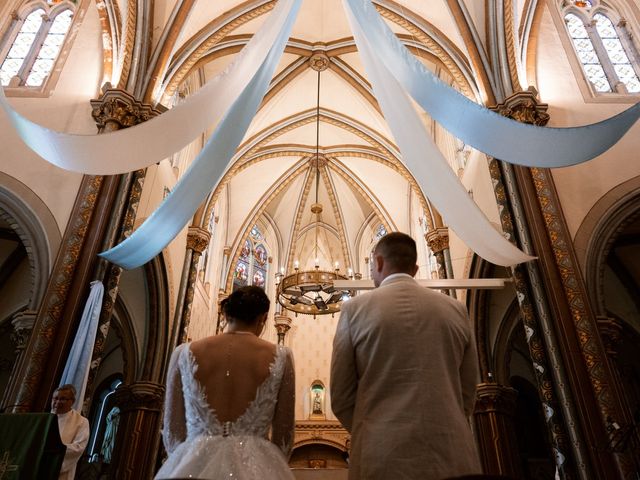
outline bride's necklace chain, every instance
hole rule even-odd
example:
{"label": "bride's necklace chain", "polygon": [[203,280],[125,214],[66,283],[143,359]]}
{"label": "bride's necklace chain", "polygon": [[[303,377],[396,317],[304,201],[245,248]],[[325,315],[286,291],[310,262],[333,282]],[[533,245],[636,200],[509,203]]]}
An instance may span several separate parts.
{"label": "bride's necklace chain", "polygon": [[241,331],[232,331],[224,333],[231,336],[227,344],[226,369],[225,377],[229,378],[231,375],[231,355],[233,339],[233,335],[255,335],[251,332]]}

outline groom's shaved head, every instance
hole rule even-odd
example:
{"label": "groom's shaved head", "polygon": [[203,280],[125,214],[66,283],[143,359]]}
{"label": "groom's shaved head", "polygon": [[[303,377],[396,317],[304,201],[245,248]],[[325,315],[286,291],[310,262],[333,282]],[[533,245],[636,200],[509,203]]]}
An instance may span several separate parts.
{"label": "groom's shaved head", "polygon": [[417,262],[417,255],[416,242],[409,236],[400,232],[392,232],[382,237],[375,247],[374,254],[383,257],[385,261],[397,271],[414,275],[414,269]]}

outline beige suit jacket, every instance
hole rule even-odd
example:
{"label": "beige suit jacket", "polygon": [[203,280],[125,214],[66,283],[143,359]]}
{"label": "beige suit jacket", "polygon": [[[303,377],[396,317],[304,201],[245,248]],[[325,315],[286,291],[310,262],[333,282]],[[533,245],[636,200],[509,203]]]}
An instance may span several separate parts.
{"label": "beige suit jacket", "polygon": [[330,385],[332,410],[352,435],[349,478],[353,480],[375,479],[384,480],[429,480],[482,472],[467,417],[472,411],[478,374],[476,349],[470,322],[463,304],[443,294],[420,286],[409,275],[387,278],[378,289],[350,300],[343,305],[334,341]]}

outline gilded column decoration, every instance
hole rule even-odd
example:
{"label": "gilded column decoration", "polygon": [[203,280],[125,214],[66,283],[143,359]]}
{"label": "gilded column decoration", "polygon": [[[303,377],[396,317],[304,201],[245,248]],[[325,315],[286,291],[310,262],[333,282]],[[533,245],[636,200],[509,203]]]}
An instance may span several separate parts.
{"label": "gilded column decoration", "polygon": [[510,478],[522,478],[517,438],[514,420],[516,408],[517,391],[513,388],[493,383],[483,383],[478,385],[476,393],[476,402],[474,412],[475,433],[479,441],[481,459],[483,466],[483,473],[491,475],[504,475]]}
{"label": "gilded column decoration", "polygon": [[274,319],[275,327],[277,332],[278,340],[278,344],[284,345],[285,341],[286,334],[291,327],[292,319],[286,315],[280,314],[276,314]]}
{"label": "gilded column decoration", "polygon": [[[599,333],[596,319],[590,307],[582,277],[578,267],[570,237],[564,220],[551,173],[548,169],[531,168],[530,172],[549,239],[555,262],[560,278],[583,361],[588,373],[605,429],[608,423],[628,424],[633,416],[625,408],[624,403],[618,394],[619,388],[616,384],[615,376],[607,359],[606,351]],[[620,452],[616,457],[624,478],[633,478],[634,472],[632,452]]]}
{"label": "gilded column decoration", "polygon": [[[75,204],[59,250],[61,253],[56,260],[42,304],[35,321],[33,333],[26,348],[22,364],[17,366],[20,383],[15,385],[14,391],[9,392],[9,401],[12,406],[11,413],[21,413],[44,409],[48,405],[50,393],[54,386],[55,372],[51,372],[49,368],[54,357],[54,351],[61,348],[60,342],[56,343],[60,323],[72,321],[63,315],[73,306],[68,305],[68,299],[80,259],[84,258],[86,237],[98,210],[102,210],[98,214],[107,214],[97,205],[105,177],[97,176],[84,176],[80,186]],[[62,356],[61,352],[55,351],[56,356]]]}
{"label": "gilded column decoration", "polygon": [[[92,108],[92,114],[100,133],[118,130],[139,124],[162,113],[148,105],[142,104],[126,91],[108,88],[104,90],[102,98],[90,101]],[[83,409],[86,415],[89,406],[93,390],[93,382],[102,360],[102,355],[109,330],[112,315],[118,293],[120,277],[123,271],[121,267],[101,260],[100,267],[106,270],[103,281],[105,292],[92,357]],[[146,168],[120,176],[120,188],[117,194],[115,211],[121,213],[113,215],[112,224],[113,237],[106,241],[104,247],[108,248],[127,237],[132,233],[146,174]]]}
{"label": "gilded column decoration", "polygon": [[120,419],[115,446],[112,457],[110,477],[124,480],[129,479],[133,480],[151,478],[155,473],[158,450],[157,446],[160,439],[160,431],[159,426],[162,414],[163,401],[165,388],[161,385],[151,382],[141,382],[120,386],[114,393],[115,403],[120,409]]}
{"label": "gilded column decoration", "polygon": [[[553,373],[543,339],[545,333],[535,312],[529,287],[526,268],[517,265],[512,271],[515,290],[521,313],[528,347],[533,364],[538,394],[546,414],[547,427],[558,467],[564,478],[577,478],[576,466],[571,455],[572,445],[564,421],[571,422],[571,418],[563,419],[563,413],[567,412],[568,405],[566,401],[562,402],[553,388]],[[509,202],[518,200],[510,198],[505,185],[500,163],[497,159],[489,158],[489,170],[497,203],[500,221],[505,237],[516,244],[514,217]],[[497,106],[495,110],[504,115],[518,111],[519,118],[542,118],[545,114],[546,106],[542,105],[533,113],[524,114],[522,103],[529,105],[536,104],[535,92],[532,88],[526,92],[520,92]]]}
{"label": "gilded column decoration", "polygon": [[101,99],[89,100],[92,107],[92,116],[96,123],[100,132],[104,132],[115,131],[142,123],[161,113],[150,105],[142,103],[126,91],[109,87],[104,90]]}
{"label": "gilded column decoration", "polygon": [[[568,381],[575,401],[583,410],[601,414],[602,423],[590,422],[581,417],[584,441],[596,447],[588,453],[595,475],[605,478],[632,478],[632,460],[626,455],[620,454],[613,458],[607,446],[608,440],[605,433],[605,423],[611,419],[621,423],[627,418],[616,388],[615,379],[599,336],[595,319],[589,305],[581,275],[578,268],[570,235],[566,226],[551,174],[548,169],[515,167],[508,166],[520,190],[527,199],[536,199],[534,203],[525,203],[523,207],[527,222],[532,225],[531,236],[535,245],[536,253],[541,259],[536,264],[527,266],[530,275],[539,276],[538,267],[545,273],[538,303],[547,304],[559,333],[557,340],[552,340],[561,348],[562,356],[558,361],[557,370],[566,367]],[[495,108],[499,112],[519,121],[544,126],[550,117],[546,113],[547,105],[537,103],[535,89],[531,86],[528,91],[516,93]],[[545,289],[565,293],[551,295],[543,293]],[[582,358],[571,354],[577,346]],[[591,392],[587,386],[587,377],[591,384]],[[552,334],[547,332],[546,337],[551,338]],[[616,472],[616,462],[620,472]]]}
{"label": "gilded column decoration", "polygon": [[211,236],[211,233],[205,229],[198,227],[192,226],[188,228],[187,243],[187,253],[190,258],[188,277],[182,311],[182,317],[180,320],[180,332],[179,343],[187,342],[189,325],[197,275],[197,268],[201,254],[205,251],[209,244]]}
{"label": "gilded column decoration", "polygon": [[437,262],[438,278],[444,279],[449,278],[447,272],[445,256],[445,252],[449,250],[449,236],[447,227],[440,227],[429,231],[424,235],[428,246],[434,254]]}
{"label": "gilded column decoration", "polygon": [[511,118],[520,122],[540,126],[545,126],[551,117],[546,112],[548,108],[548,104],[537,102],[538,93],[534,86],[529,86],[527,90],[517,92],[510,96],[502,102],[491,109],[504,116]]}

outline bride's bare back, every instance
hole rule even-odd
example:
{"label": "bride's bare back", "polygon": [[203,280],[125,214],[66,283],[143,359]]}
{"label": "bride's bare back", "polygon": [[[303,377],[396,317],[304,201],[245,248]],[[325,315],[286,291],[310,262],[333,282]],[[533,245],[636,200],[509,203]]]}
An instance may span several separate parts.
{"label": "bride's bare back", "polygon": [[229,421],[233,422],[244,413],[247,407],[255,398],[258,387],[263,384],[269,374],[269,369],[275,359],[276,349],[274,344],[260,339],[250,332],[244,332],[240,331],[206,338],[192,343],[190,347],[198,367],[195,377],[204,390],[209,405],[216,413],[218,420],[222,423]]}

